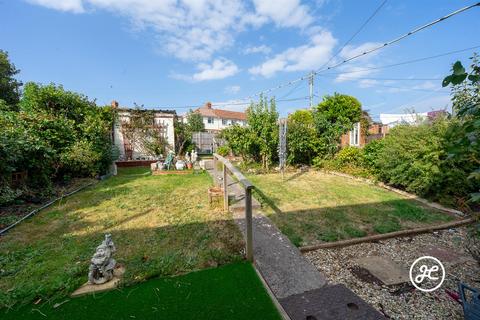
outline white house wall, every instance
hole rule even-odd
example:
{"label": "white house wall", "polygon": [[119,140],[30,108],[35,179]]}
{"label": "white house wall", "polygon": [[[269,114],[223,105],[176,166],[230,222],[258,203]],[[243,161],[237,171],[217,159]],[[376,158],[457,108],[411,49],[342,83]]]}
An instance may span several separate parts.
{"label": "white house wall", "polygon": [[[126,160],[123,135],[121,131],[121,123],[124,121],[129,121],[129,112],[123,112],[119,113],[118,117],[114,125],[114,144],[118,149],[120,153],[119,156],[119,160]],[[162,114],[160,113],[155,115],[155,124],[161,124],[166,126],[166,139],[171,149],[174,150],[175,148],[174,123],[174,116],[170,114]],[[132,157],[134,160],[143,158],[147,159],[152,157],[145,154],[145,152],[138,146],[134,146]]]}
{"label": "white house wall", "polygon": [[213,123],[209,123],[208,120],[209,117],[203,117],[203,121],[205,128],[205,130],[214,130],[218,131],[226,128],[231,126],[232,125],[232,121],[235,121],[238,125],[243,126],[245,125],[245,121],[241,120],[230,119],[226,119],[227,121],[227,125],[223,124],[223,119],[215,117],[210,117],[213,119]]}

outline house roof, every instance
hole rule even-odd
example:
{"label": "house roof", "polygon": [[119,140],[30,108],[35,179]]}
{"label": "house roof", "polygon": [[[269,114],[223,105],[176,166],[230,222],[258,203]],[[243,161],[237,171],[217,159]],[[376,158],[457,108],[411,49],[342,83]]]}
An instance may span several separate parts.
{"label": "house roof", "polygon": [[208,117],[214,117],[223,119],[246,120],[246,113],[227,110],[217,109],[212,108],[211,103],[204,104],[206,105],[195,110],[195,112],[199,113],[203,116]]}

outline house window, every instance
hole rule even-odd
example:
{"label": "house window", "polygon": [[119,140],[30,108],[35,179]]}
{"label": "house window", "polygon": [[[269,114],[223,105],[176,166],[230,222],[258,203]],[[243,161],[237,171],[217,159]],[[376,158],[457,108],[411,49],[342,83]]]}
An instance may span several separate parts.
{"label": "house window", "polygon": [[237,123],[235,120],[232,120],[231,123],[233,125]]}
{"label": "house window", "polygon": [[353,130],[350,131],[350,143],[348,143],[352,146],[359,146],[360,144],[360,123],[355,123],[357,124],[354,124]]}
{"label": "house window", "polygon": [[213,117],[208,117],[207,120],[208,125],[209,124],[213,124],[214,120]]}
{"label": "house window", "polygon": [[222,119],[222,125],[228,125],[228,120],[226,119]]}

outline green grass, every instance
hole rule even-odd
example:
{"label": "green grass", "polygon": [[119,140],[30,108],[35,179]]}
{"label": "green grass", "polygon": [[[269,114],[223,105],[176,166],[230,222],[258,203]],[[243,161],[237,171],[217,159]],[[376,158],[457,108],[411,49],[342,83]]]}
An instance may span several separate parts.
{"label": "green grass", "polygon": [[208,174],[149,176],[129,176],[120,170],[119,175],[101,182],[70,197],[21,224],[0,238],[0,308],[23,304],[39,299],[44,300],[66,296],[86,281],[90,258],[106,233],[111,233],[117,248],[115,259],[127,267],[122,284],[129,285],[157,276],[170,276],[242,260],[243,239],[230,215],[218,208],[210,209],[206,192],[212,181]]}
{"label": "green grass", "polygon": [[346,239],[381,233],[385,233],[453,220],[451,216],[390,191],[361,182],[341,177],[311,171],[304,173],[287,175],[283,182],[280,174],[251,175],[249,177],[259,190],[255,194],[268,205],[266,213],[280,229],[297,246],[311,245],[322,242],[336,241]]}
{"label": "green grass", "polygon": [[151,173],[150,167],[126,167],[124,168],[118,168],[118,174],[119,176],[138,175],[147,175],[150,173]]}
{"label": "green grass", "polygon": [[[259,279],[251,264],[244,262],[191,273],[177,277],[152,279],[137,285],[99,294],[75,298],[63,299],[39,306],[32,305],[24,307],[20,310],[0,313],[0,318],[5,320],[14,319],[66,319],[70,320],[83,319],[101,320],[140,319],[210,319],[247,319],[280,320],[281,318]],[[51,306],[64,301],[68,301],[55,309]]]}

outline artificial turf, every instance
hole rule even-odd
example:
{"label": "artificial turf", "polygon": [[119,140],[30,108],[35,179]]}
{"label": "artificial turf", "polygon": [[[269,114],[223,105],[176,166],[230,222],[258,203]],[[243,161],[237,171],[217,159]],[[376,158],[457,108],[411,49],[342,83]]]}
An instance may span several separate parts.
{"label": "artificial turf", "polygon": [[[17,310],[0,310],[0,318],[5,320],[16,319],[66,319],[70,320],[83,319],[116,319],[221,319],[281,319],[275,307],[250,263],[240,262],[216,268],[208,269],[174,277],[152,279],[136,285],[98,294],[47,302],[42,305],[29,305]],[[52,306],[65,302],[56,308]]]}

